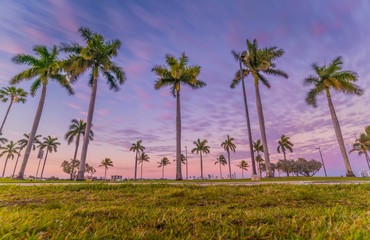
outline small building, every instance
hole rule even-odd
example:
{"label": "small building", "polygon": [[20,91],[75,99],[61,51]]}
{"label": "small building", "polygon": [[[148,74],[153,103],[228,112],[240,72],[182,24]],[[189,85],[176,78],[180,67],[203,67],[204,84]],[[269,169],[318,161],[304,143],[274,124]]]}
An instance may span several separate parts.
{"label": "small building", "polygon": [[122,181],[123,180],[123,176],[121,175],[111,175],[111,180],[114,181]]}

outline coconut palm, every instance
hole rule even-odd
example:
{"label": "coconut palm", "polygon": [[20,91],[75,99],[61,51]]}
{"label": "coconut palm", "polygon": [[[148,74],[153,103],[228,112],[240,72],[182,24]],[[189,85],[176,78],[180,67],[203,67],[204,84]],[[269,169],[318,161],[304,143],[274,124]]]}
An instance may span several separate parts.
{"label": "coconut palm", "polygon": [[[75,161],[77,158],[77,154],[78,152],[81,135],[84,137],[85,136],[86,128],[86,122],[84,122],[81,118],[80,120],[74,119],[72,119],[70,124],[69,129],[65,135],[65,139],[67,140],[68,145],[72,143],[75,139],[75,149],[74,156],[72,160]],[[89,135],[89,140],[92,141],[94,136],[94,134],[92,130],[90,130]]]}
{"label": "coconut palm", "polygon": [[104,167],[105,171],[104,179],[106,180],[106,174],[109,167],[113,167],[113,163],[111,159],[110,158],[106,158],[101,161],[101,165],[98,166],[100,167]]}
{"label": "coconut palm", "polygon": [[370,126],[366,128],[366,132],[365,134],[361,134],[359,138],[356,139],[354,145],[353,143],[353,147],[349,152],[349,153],[356,152],[360,155],[364,154],[366,159],[367,164],[370,171],[370,159],[368,153],[369,150],[370,152]]}
{"label": "coconut palm", "polygon": [[[186,159],[185,155],[181,154],[181,162],[182,164],[186,164]],[[176,162],[176,159],[174,159],[173,162]]]}
{"label": "coconut palm", "polygon": [[204,179],[203,174],[203,166],[202,153],[206,154],[210,153],[210,146],[206,145],[208,142],[205,138],[202,142],[200,139],[196,139],[198,140],[193,142],[196,147],[194,148],[193,148],[191,152],[194,153],[200,154],[201,173],[201,179]]}
{"label": "coconut palm", "polygon": [[180,86],[188,86],[193,89],[197,89],[205,86],[207,84],[197,78],[200,73],[200,66],[187,66],[188,61],[188,57],[183,53],[178,60],[175,57],[168,54],[166,56],[166,65],[160,66],[161,65],[154,66],[152,70],[158,77],[157,81],[155,83],[155,89],[159,90],[158,89],[169,86],[174,97],[176,97],[176,161],[176,180],[182,180],[181,163],[181,126],[180,91],[181,90]]}
{"label": "coconut palm", "polygon": [[230,151],[231,151],[235,152],[236,146],[233,142],[234,140],[234,138],[230,138],[230,137],[228,134],[227,137],[225,141],[221,143],[221,148],[222,146],[227,153],[228,157],[229,173],[230,179],[232,178],[231,171],[231,166],[230,155]]}
{"label": "coconut palm", "polygon": [[317,107],[317,96],[325,92],[327,99],[329,108],[333,124],[337,139],[339,145],[346,169],[346,176],[354,176],[349,160],[345,147],[343,138],[338,118],[337,117],[334,106],[332,101],[330,89],[349,94],[361,95],[364,91],[354,83],[358,80],[356,73],[351,71],[346,71],[342,70],[343,61],[341,57],[337,57],[327,66],[319,66],[313,63],[312,67],[315,73],[304,80],[306,85],[313,85],[313,88],[309,90],[306,97],[306,101],[308,105],[312,105],[313,107]]}
{"label": "coconut palm", "polygon": [[143,163],[145,162],[149,162],[150,157],[145,153],[143,152],[141,152],[138,157],[138,163],[141,164],[141,177],[140,177],[142,180],[143,167]]}
{"label": "coconut palm", "polygon": [[217,164],[219,164],[220,170],[220,179],[222,179],[222,172],[221,165],[223,166],[227,165],[227,162],[224,155],[220,155],[215,162],[215,166]]}
{"label": "coconut palm", "polygon": [[[12,175],[12,178],[14,178],[15,173],[18,163],[19,157],[21,156],[21,152],[28,144],[29,134],[23,134],[24,138],[20,139],[17,143],[18,143],[18,147],[19,149],[18,154],[14,168]],[[36,135],[33,142],[32,148],[33,152],[36,148],[36,144],[38,144],[40,143],[39,138],[43,137],[40,135]]]}
{"label": "coconut palm", "polygon": [[257,175],[255,163],[255,158],[253,149],[252,144],[253,143],[252,136],[250,120],[249,115],[248,105],[245,87],[244,78],[245,77],[247,77],[250,73],[251,72],[247,69],[243,69],[242,65],[243,63],[242,55],[241,53],[234,50],[231,51],[231,52],[235,60],[238,62],[239,66],[239,70],[235,73],[234,78],[231,83],[230,88],[234,89],[241,81],[242,85],[243,95],[246,118],[248,133],[248,137],[252,162],[252,167],[253,175]]}
{"label": "coconut palm", "polygon": [[170,164],[170,160],[168,158],[164,157],[160,160],[161,161],[157,163],[159,164],[158,168],[162,167],[162,179],[164,179],[164,167]]}
{"label": "coconut palm", "polygon": [[269,82],[263,74],[283,77],[288,79],[288,75],[284,71],[274,68],[276,67],[275,60],[280,57],[284,54],[284,50],[280,49],[276,47],[271,47],[260,49],[258,47],[257,41],[255,38],[253,42],[247,40],[247,51],[243,51],[241,55],[242,60],[244,65],[253,77],[256,95],[256,103],[262,142],[264,146],[264,153],[266,165],[266,177],[273,177],[273,173],[271,171],[270,162],[265,125],[262,102],[261,99],[259,85],[260,82],[267,87],[270,88],[271,86]]}
{"label": "coconut palm", "polygon": [[0,99],[2,102],[6,102],[9,100],[10,102],[6,113],[4,119],[0,128],[0,133],[2,133],[3,128],[13,103],[24,103],[26,102],[26,98],[28,94],[25,90],[21,88],[17,88],[13,86],[9,86],[11,87],[5,87],[0,90]]}
{"label": "coconut palm", "polygon": [[261,157],[260,152],[264,152],[263,147],[262,143],[261,145],[261,140],[259,139],[255,142],[253,142],[253,151],[257,153],[256,160],[257,164],[258,162],[258,166],[260,177],[262,174],[261,163],[264,162],[264,159]]}
{"label": "coconut palm", "polygon": [[17,143],[15,143],[12,141],[11,141],[4,147],[0,147],[1,150],[4,150],[0,153],[0,157],[3,157],[1,156],[6,155],[6,159],[2,175],[2,178],[4,178],[6,168],[8,160],[11,159],[13,160],[15,156],[16,155],[18,154],[18,150]]}
{"label": "coconut palm", "polygon": [[24,174],[31,151],[41,117],[46,96],[47,87],[50,80],[54,80],[67,90],[69,94],[73,94],[73,91],[70,85],[70,82],[67,77],[63,72],[62,67],[63,63],[59,60],[58,56],[59,52],[55,45],[50,51],[44,46],[37,46],[32,49],[38,57],[35,57],[30,55],[22,54],[17,55],[12,59],[15,63],[28,65],[30,67],[11,79],[11,84],[17,84],[23,80],[28,80],[35,79],[31,86],[30,91],[31,96],[35,96],[37,91],[41,86],[42,90],[38,106],[33,123],[28,144],[26,148],[20,170],[17,179],[24,179]]}
{"label": "coconut palm", "polygon": [[237,165],[240,169],[241,167],[242,173],[242,180],[244,177],[244,173],[243,175],[244,170],[247,171],[249,166],[248,167],[248,163],[244,160],[243,160]]}
{"label": "coconut palm", "polygon": [[42,150],[46,149],[46,152],[44,160],[40,178],[42,179],[43,177],[44,170],[48,155],[48,153],[57,152],[57,149],[60,144],[57,140],[58,140],[58,138],[54,138],[50,136],[48,136],[43,138],[44,141],[41,143],[40,148]]}
{"label": "coconut palm", "polygon": [[[106,41],[102,35],[91,31],[90,29],[81,27],[79,31],[86,45],[82,46],[76,43],[68,44],[62,44],[61,49],[71,55],[66,62],[66,71],[70,73],[73,81],[77,79],[82,74],[88,71],[90,76],[89,80],[89,84],[92,88],[88,112],[86,124],[86,135],[90,136],[97,91],[97,87],[99,75],[107,80],[110,89],[117,91],[119,90],[119,85],[123,84],[125,80],[125,74],[122,69],[113,62],[112,58],[117,56],[121,45],[120,40]],[[90,138],[84,138],[80,161],[80,165],[77,180],[83,180],[84,178],[85,167],[87,155],[88,146]]]}
{"label": "coconut palm", "polygon": [[138,161],[138,157],[140,153],[144,152],[145,148],[145,147],[141,145],[142,141],[143,140],[138,140],[137,142],[132,144],[130,150],[131,151],[135,152],[136,156],[135,154],[135,167],[134,178],[136,181],[137,177],[137,169]]}
{"label": "coconut palm", "polygon": [[282,151],[284,158],[285,161],[286,159],[286,150],[288,150],[292,153],[293,152],[293,148],[294,144],[290,142],[290,137],[288,137],[284,135],[282,135],[278,142],[278,146],[277,149],[278,153],[281,153]]}

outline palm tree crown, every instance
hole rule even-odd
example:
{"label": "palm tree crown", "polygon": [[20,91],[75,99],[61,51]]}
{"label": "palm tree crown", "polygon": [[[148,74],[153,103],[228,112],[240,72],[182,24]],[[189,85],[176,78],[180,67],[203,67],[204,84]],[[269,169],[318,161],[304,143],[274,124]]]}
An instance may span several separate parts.
{"label": "palm tree crown", "polygon": [[187,66],[188,62],[188,57],[183,53],[178,60],[174,56],[167,54],[166,57],[166,65],[159,66],[161,65],[154,66],[152,70],[158,77],[157,81],[156,81],[154,86],[156,90],[169,86],[171,92],[176,99],[176,180],[182,180],[181,165],[181,121],[180,98],[180,94],[181,86],[188,86],[193,89],[197,89],[206,86],[206,83],[198,79],[200,72],[200,66]]}
{"label": "palm tree crown", "polygon": [[[90,29],[82,27],[78,30],[84,41],[85,45],[83,46],[77,43],[68,44],[62,43],[61,48],[62,50],[70,54],[68,59],[65,62],[65,70],[72,76],[71,81],[76,81],[79,76],[87,71],[90,72],[89,84],[92,88],[87,119],[86,132],[89,137],[90,135],[97,91],[98,77],[101,76],[106,79],[110,89],[117,91],[119,90],[119,85],[123,84],[125,80],[125,74],[123,70],[112,61],[112,58],[117,56],[121,45],[120,40],[106,41],[102,35],[91,31]],[[84,178],[85,168],[89,138],[84,138],[81,154],[79,170],[77,180],[83,180]]]}
{"label": "palm tree crown", "polygon": [[57,141],[58,139],[59,138],[54,138],[50,136],[49,136],[42,138],[45,140],[41,143],[40,148],[41,149],[46,149],[46,151],[51,153],[52,151],[57,152],[57,149],[60,144],[61,143]]}
{"label": "palm tree crown", "polygon": [[327,98],[329,108],[333,124],[340,150],[342,155],[346,170],[346,176],[354,176],[349,160],[345,146],[340,126],[332,100],[330,90],[331,89],[348,94],[362,95],[363,91],[360,87],[354,83],[358,80],[356,72],[342,70],[343,61],[341,57],[337,57],[327,66],[318,66],[317,64],[313,64],[312,67],[315,73],[304,80],[306,85],[313,85],[313,88],[309,90],[307,94],[306,99],[307,104],[317,107],[317,96],[321,94],[321,93],[325,93]]}
{"label": "palm tree crown", "polygon": [[[81,135],[84,136],[85,136],[86,128],[86,123],[84,120],[80,119],[81,120],[73,119],[72,119],[70,124],[69,129],[65,135],[65,139],[66,139],[68,144],[71,144],[75,139],[76,137],[76,141],[79,140]],[[94,136],[94,132],[91,130],[90,129],[89,135],[89,139],[92,140],[93,140]]]}
{"label": "palm tree crown", "polygon": [[273,177],[273,172],[271,171],[269,153],[268,149],[266,132],[265,127],[265,123],[262,104],[259,87],[259,82],[260,82],[267,87],[270,88],[271,86],[264,74],[283,77],[288,79],[288,74],[281,70],[276,68],[276,64],[274,61],[280,57],[284,54],[284,50],[276,47],[259,48],[256,39],[254,39],[253,42],[247,40],[247,51],[243,51],[241,54],[242,61],[247,71],[243,71],[243,74],[239,74],[242,76],[245,74],[249,73],[253,76],[254,80],[254,84],[256,93],[256,103],[259,123],[261,134],[262,142],[264,146],[264,152],[266,164],[266,175],[269,177]]}
{"label": "palm tree crown", "polygon": [[286,150],[290,150],[288,151],[293,152],[293,148],[294,144],[290,142],[290,137],[288,137],[284,135],[282,135],[278,142],[278,146],[277,149],[278,153],[279,153],[283,152],[284,158],[285,161],[286,159]]}
{"label": "palm tree crown", "polygon": [[44,46],[36,46],[32,49],[38,57],[30,56],[32,55],[20,54],[16,55],[12,60],[18,64],[25,64],[31,67],[18,74],[11,79],[11,84],[17,84],[23,80],[28,80],[35,79],[31,85],[30,92],[31,96],[35,96],[36,92],[41,87],[42,89],[40,98],[30,134],[30,140],[26,148],[21,167],[17,178],[23,179],[25,170],[27,165],[33,143],[41,117],[46,96],[47,86],[50,80],[54,80],[67,90],[69,94],[73,94],[69,79],[63,72],[63,62],[58,58],[59,52],[56,46],[54,46],[49,50]]}
{"label": "palm tree crown", "polygon": [[365,133],[361,134],[359,138],[356,139],[354,145],[353,143],[353,147],[349,152],[349,153],[356,152],[360,155],[364,154],[366,159],[367,164],[370,171],[370,159],[368,153],[369,150],[370,152],[370,126],[369,126],[365,129]]}

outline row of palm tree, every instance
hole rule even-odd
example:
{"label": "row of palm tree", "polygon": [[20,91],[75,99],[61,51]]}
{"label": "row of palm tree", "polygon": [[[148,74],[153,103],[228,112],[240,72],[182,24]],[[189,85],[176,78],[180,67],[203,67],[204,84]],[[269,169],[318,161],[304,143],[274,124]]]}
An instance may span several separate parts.
{"label": "row of palm tree", "polygon": [[[111,90],[118,90],[120,85],[125,82],[125,72],[113,62],[112,58],[117,56],[121,44],[120,40],[106,41],[102,35],[85,28],[80,28],[79,31],[83,40],[84,46],[77,43],[62,43],[59,47],[55,46],[49,50],[44,46],[37,46],[33,49],[37,57],[20,53],[13,58],[14,63],[27,64],[30,68],[11,78],[11,84],[16,84],[24,80],[35,79],[31,86],[30,93],[33,97],[39,88],[42,88],[40,99],[30,134],[30,139],[25,152],[18,178],[22,179],[30,154],[33,140],[36,135],[46,96],[47,86],[50,80],[54,80],[66,89],[68,93],[73,94],[71,84],[77,81],[84,72],[90,72],[89,86],[92,87],[86,124],[86,134],[90,136],[97,91],[99,76],[105,78]],[[262,143],[264,147],[264,159],[266,166],[266,177],[273,177],[266,132],[263,107],[260,91],[260,83],[269,88],[271,87],[266,75],[288,78],[288,74],[281,70],[276,68],[276,60],[284,55],[284,50],[274,47],[259,48],[257,40],[246,40],[247,49],[241,52],[232,51],[233,56],[239,64],[239,68],[232,81],[230,87],[235,88],[240,82],[242,83],[250,149],[252,161],[253,175],[256,175],[256,171],[252,137],[244,79],[251,74],[254,84],[258,119]],[[306,98],[307,103],[316,107],[318,95],[325,92],[338,142],[342,153],[346,168],[346,176],[354,176],[346,153],[338,119],[331,98],[330,89],[351,94],[361,95],[363,90],[353,83],[357,81],[357,73],[342,70],[342,60],[339,56],[327,66],[313,65],[314,74],[305,79],[306,85],[313,85]],[[178,60],[172,55],[166,54],[165,65],[156,65],[151,69],[157,77],[154,86],[156,90],[169,86],[171,92],[176,99],[176,180],[182,180],[181,163],[181,119],[180,96],[181,86],[186,86],[196,89],[204,87],[206,83],[198,79],[201,70],[201,66],[188,66],[188,57],[183,53]],[[90,137],[85,137],[83,142],[77,180],[83,180],[88,147]],[[66,59],[60,60],[58,54],[62,51],[69,55]],[[137,170],[137,159],[135,165],[135,179]],[[227,152],[233,151],[229,145]]]}

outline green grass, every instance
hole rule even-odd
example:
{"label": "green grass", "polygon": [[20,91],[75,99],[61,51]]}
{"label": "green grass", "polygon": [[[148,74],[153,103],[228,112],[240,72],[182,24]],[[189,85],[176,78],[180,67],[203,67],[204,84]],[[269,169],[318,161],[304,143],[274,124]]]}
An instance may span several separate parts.
{"label": "green grass", "polygon": [[370,239],[370,184],[344,185],[300,185],[220,186],[173,185],[167,184],[117,184],[113,185],[101,184],[76,184],[63,186],[23,186],[7,185],[0,186],[0,239]]}

